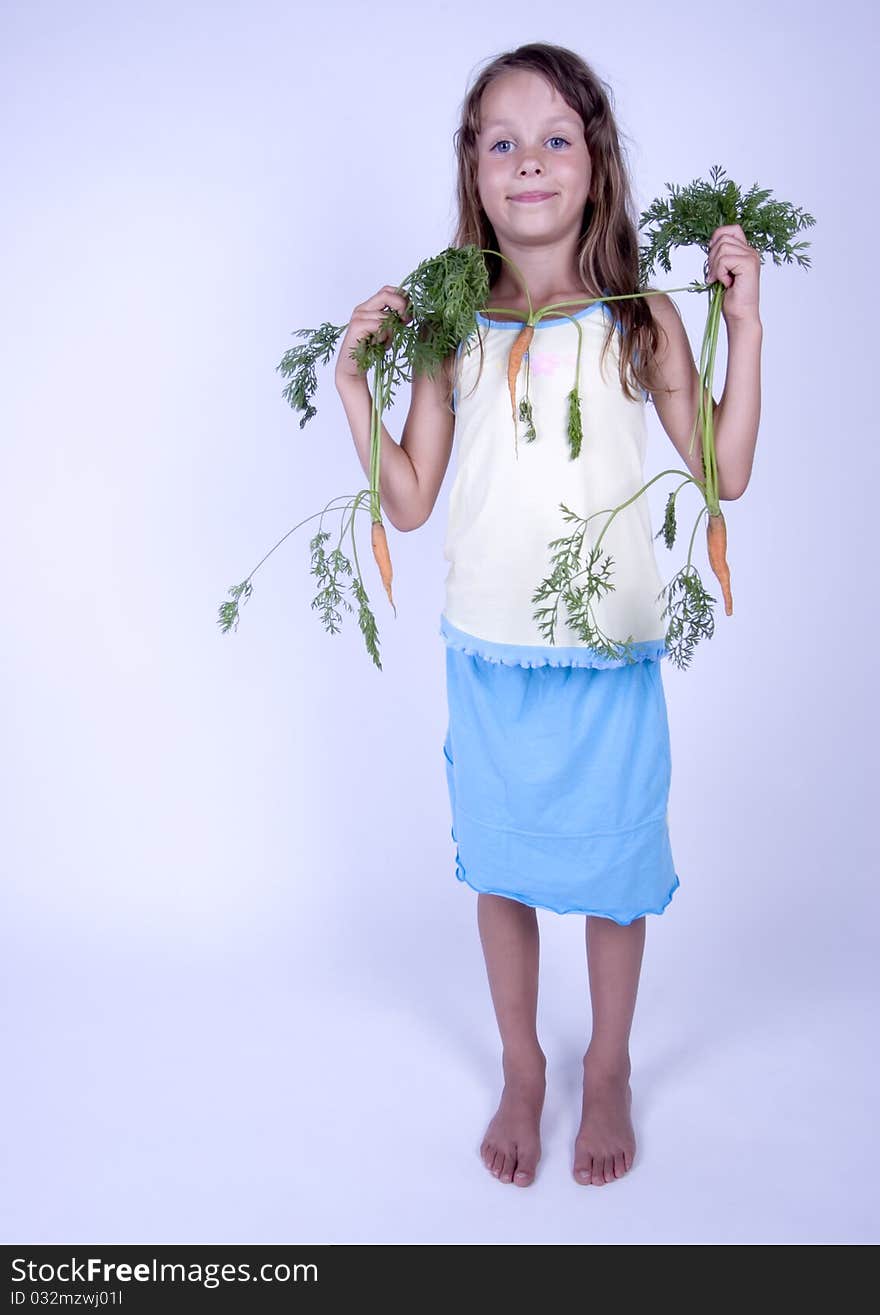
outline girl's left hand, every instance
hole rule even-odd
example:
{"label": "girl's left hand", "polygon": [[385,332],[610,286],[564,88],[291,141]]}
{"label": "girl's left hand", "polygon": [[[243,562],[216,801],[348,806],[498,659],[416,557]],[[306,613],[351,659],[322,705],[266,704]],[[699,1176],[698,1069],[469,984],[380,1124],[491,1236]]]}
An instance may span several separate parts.
{"label": "girl's left hand", "polygon": [[715,228],[710,240],[708,256],[704,265],[705,283],[720,282],[727,290],[722,299],[722,314],[726,322],[759,321],[758,291],[761,262],[760,253],[748,244],[742,227],[736,223]]}

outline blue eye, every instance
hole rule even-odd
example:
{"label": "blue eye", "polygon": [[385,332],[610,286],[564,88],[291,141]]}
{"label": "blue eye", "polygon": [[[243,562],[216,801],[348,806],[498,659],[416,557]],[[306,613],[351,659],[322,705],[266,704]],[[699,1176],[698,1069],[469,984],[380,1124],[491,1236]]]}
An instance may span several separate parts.
{"label": "blue eye", "polygon": [[[556,140],[564,142],[566,145],[570,145],[569,141],[561,136],[556,135],[546,140],[551,141]],[[509,141],[509,139],[501,139],[490,148],[490,151],[494,151],[497,146]],[[503,155],[509,152],[501,152]]]}

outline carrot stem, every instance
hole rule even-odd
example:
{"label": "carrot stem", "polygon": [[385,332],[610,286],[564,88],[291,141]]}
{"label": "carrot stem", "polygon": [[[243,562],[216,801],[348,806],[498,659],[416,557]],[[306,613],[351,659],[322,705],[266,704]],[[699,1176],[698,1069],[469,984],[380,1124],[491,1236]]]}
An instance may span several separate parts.
{"label": "carrot stem", "polygon": [[[661,472],[653,477],[630,498],[613,509],[608,509],[611,513],[607,522],[603,527],[595,544],[597,550],[602,539],[613,521],[614,517],[644,494],[653,483],[669,474],[679,474],[685,476],[684,483],[693,482],[703,493],[705,498],[705,486],[690,473],[673,468]],[[587,520],[602,513],[602,512],[591,513]]]}

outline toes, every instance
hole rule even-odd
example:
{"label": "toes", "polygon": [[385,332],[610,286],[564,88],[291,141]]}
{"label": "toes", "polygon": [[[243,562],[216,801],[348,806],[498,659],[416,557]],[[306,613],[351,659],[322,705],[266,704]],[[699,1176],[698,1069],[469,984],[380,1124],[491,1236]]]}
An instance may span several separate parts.
{"label": "toes", "polygon": [[504,1156],[503,1152],[499,1150],[495,1150],[490,1165],[490,1170],[494,1176],[498,1177],[504,1162]]}
{"label": "toes", "polygon": [[613,1155],[607,1155],[604,1160],[604,1179],[606,1184],[614,1181],[614,1159]]}
{"label": "toes", "polygon": [[614,1174],[616,1178],[622,1177],[628,1169],[625,1160],[624,1151],[615,1153],[613,1161]]}
{"label": "toes", "polygon": [[504,1158],[500,1175],[500,1182],[510,1183],[512,1180],[515,1161],[515,1154],[508,1152]]}
{"label": "toes", "polygon": [[600,1154],[592,1157],[592,1164],[590,1181],[592,1185],[600,1187],[606,1185],[605,1166],[604,1156]]}
{"label": "toes", "polygon": [[590,1184],[592,1179],[593,1160],[590,1154],[576,1157],[574,1171],[574,1175],[577,1181],[583,1184]]}
{"label": "toes", "polygon": [[518,1185],[523,1186],[530,1184],[534,1180],[536,1167],[536,1159],[529,1155],[517,1154],[517,1160],[513,1181]]}

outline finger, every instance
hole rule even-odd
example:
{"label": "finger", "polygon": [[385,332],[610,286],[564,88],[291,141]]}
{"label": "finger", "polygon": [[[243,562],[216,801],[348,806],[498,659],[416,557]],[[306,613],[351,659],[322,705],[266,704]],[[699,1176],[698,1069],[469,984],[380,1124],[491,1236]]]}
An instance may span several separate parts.
{"label": "finger", "polygon": [[725,234],[740,235],[744,240],[745,236],[744,231],[738,223],[719,225],[714,231],[712,236],[713,240],[716,236]]}
{"label": "finger", "polygon": [[729,256],[719,260],[715,277],[717,281],[721,282],[726,288],[731,286],[736,275],[742,272],[742,267],[738,261],[732,261]]}
{"label": "finger", "polygon": [[411,309],[407,298],[400,294],[396,294],[393,299],[393,308],[397,310],[398,315],[401,320],[406,321],[411,318]]}
{"label": "finger", "polygon": [[360,327],[369,326],[375,330],[389,319],[389,310],[385,308],[372,308],[358,307],[352,315],[352,322],[356,321]]}
{"label": "finger", "polygon": [[390,285],[386,285],[375,294],[366,304],[374,303],[405,304],[407,299],[398,289]]}
{"label": "finger", "polygon": [[728,234],[719,239],[716,243],[713,237],[709,245],[710,252],[725,251],[729,251],[744,252],[754,250],[745,239],[733,234]]}
{"label": "finger", "polygon": [[350,326],[354,327],[358,335],[362,336],[368,332],[377,333],[387,318],[384,313],[373,311],[357,311],[352,315]]}
{"label": "finger", "polygon": [[[409,306],[409,302],[407,296],[391,285],[387,285],[375,296],[382,299],[383,305],[387,305],[390,309],[399,307],[402,311],[407,312]],[[408,313],[401,318],[409,318]]]}
{"label": "finger", "polygon": [[704,266],[706,273],[705,281],[710,282],[717,278],[719,270],[729,270],[734,268],[736,263],[751,254],[752,249],[728,237],[723,243],[711,248]]}
{"label": "finger", "polygon": [[[378,341],[382,343],[390,342],[396,327],[396,320],[392,317],[397,312],[391,312],[391,308],[383,308],[382,313],[375,313],[372,317],[373,331]],[[399,315],[397,322],[401,322]]]}

